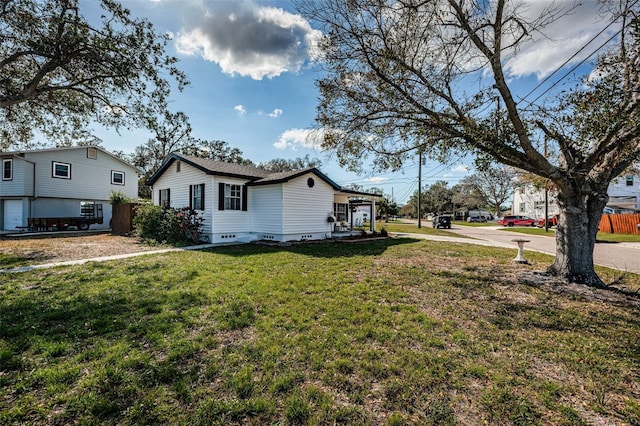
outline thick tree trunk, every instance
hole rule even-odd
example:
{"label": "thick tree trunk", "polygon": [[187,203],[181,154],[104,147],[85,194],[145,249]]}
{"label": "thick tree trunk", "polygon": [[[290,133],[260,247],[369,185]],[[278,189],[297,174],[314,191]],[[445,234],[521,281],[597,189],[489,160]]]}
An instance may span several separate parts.
{"label": "thick tree trunk", "polygon": [[593,255],[599,224],[608,198],[606,190],[595,193],[586,194],[576,193],[567,195],[559,194],[558,201],[561,211],[556,233],[556,255],[554,263],[548,268],[547,272],[553,275],[565,278],[569,281],[596,287],[605,287],[604,283],[597,275],[594,269]]}

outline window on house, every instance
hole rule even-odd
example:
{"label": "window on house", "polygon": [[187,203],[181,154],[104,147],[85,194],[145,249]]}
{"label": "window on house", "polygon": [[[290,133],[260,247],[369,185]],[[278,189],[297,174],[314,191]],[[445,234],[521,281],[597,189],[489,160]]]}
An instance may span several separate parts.
{"label": "window on house", "polygon": [[347,219],[347,212],[348,204],[338,203],[334,203],[334,215],[336,219],[337,222],[346,221]]}
{"label": "window on house", "polygon": [[520,212],[524,212],[525,210],[525,203],[520,203],[519,206],[519,210]]}
{"label": "window on house", "polygon": [[180,161],[176,161],[176,171],[178,174],[181,170],[181,163]]}
{"label": "window on house", "polygon": [[92,147],[88,147],[90,148],[87,148],[87,158],[92,159],[97,159],[97,148]]}
{"label": "window on house", "polygon": [[166,208],[170,207],[170,189],[161,189],[159,191],[158,204],[162,207],[166,207]]}
{"label": "window on house", "polygon": [[634,176],[632,175],[627,175],[626,178],[626,186],[633,186],[634,184]]}
{"label": "window on house", "polygon": [[200,184],[196,185],[190,185],[190,207],[197,210],[204,210],[204,184]]}
{"label": "window on house", "polygon": [[12,175],[12,159],[4,159],[2,162],[2,180],[12,180],[13,176]]}
{"label": "window on house", "polygon": [[55,162],[55,160],[52,164],[52,176],[55,178],[67,179],[71,179],[71,165],[67,163]]}
{"label": "window on house", "polygon": [[120,171],[113,171],[112,169],[111,174],[111,184],[116,185],[124,185],[125,183],[125,173]]}
{"label": "window on house", "polygon": [[242,189],[241,185],[231,184],[225,184],[225,188],[224,207],[225,210],[241,210],[242,205],[241,200]]}

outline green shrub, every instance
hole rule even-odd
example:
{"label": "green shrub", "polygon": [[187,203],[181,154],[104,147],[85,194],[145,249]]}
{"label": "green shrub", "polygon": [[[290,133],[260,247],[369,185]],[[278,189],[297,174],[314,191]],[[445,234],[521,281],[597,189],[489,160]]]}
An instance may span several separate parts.
{"label": "green shrub", "polygon": [[161,207],[150,203],[143,203],[136,207],[136,214],[133,221],[136,234],[146,240],[176,245],[200,242],[203,219],[196,211],[188,207],[178,209]]}
{"label": "green shrub", "polygon": [[112,191],[111,193],[110,200],[110,204],[114,205],[117,204],[124,204],[133,202],[135,200],[133,200],[121,192],[119,190],[118,192]]}

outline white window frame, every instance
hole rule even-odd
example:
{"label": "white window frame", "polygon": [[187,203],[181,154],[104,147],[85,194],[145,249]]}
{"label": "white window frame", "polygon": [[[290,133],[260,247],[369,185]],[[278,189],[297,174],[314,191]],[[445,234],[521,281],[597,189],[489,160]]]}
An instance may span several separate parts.
{"label": "white window frame", "polygon": [[625,179],[626,181],[626,186],[633,186],[634,184],[634,176],[632,175],[627,175]]}
{"label": "white window frame", "polygon": [[242,185],[236,184],[225,184],[224,210],[242,210]]}
{"label": "white window frame", "polygon": [[[52,176],[53,178],[66,179],[71,179],[71,164],[54,161],[52,163]],[[56,170],[57,166],[64,166],[67,168],[67,172],[66,176],[64,175],[59,175]]]}
{"label": "white window frame", "polygon": [[[4,181],[8,181],[13,180],[13,160],[11,159],[3,159],[2,162],[2,180]],[[5,164],[9,164],[9,174],[7,177],[5,174],[6,168]]]}
{"label": "white window frame", "polygon": [[[114,185],[119,185],[124,186],[125,184],[125,172],[113,170],[111,172],[111,184]],[[122,177],[121,182],[117,182],[115,178],[116,175],[121,175]]]}

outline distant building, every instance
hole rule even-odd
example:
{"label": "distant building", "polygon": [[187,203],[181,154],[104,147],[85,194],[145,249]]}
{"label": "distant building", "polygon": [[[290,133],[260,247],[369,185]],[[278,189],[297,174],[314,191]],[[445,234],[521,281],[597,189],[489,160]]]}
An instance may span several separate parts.
{"label": "distant building", "polygon": [[[618,213],[631,212],[640,209],[640,177],[632,175],[626,175],[613,180],[608,189],[609,201],[605,209],[605,213]],[[538,189],[530,185],[520,185],[514,190],[512,212],[515,215],[525,215],[534,218],[544,217],[545,206],[544,195],[544,189]],[[548,196],[548,212],[550,216],[559,212],[555,191],[549,191]]]}

